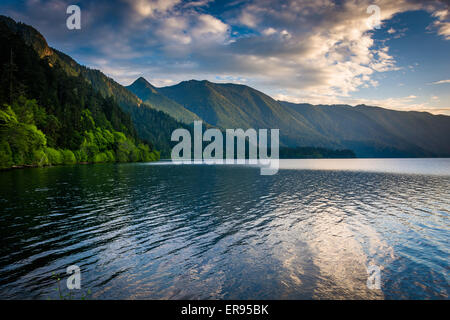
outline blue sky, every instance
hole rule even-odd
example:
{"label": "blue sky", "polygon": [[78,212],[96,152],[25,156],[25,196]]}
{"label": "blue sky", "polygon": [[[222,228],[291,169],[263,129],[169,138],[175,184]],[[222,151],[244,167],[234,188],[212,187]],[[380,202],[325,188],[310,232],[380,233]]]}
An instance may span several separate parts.
{"label": "blue sky", "polygon": [[[357,0],[239,1],[200,0],[194,1],[170,0],[99,0],[95,1],[37,0],[13,1],[3,0],[0,5],[0,13],[33,26],[45,36],[51,46],[68,54],[84,65],[99,69],[125,86],[142,75],[156,86],[172,85],[188,79],[206,79],[217,82],[233,82],[249,85],[266,93],[277,99],[318,104],[348,103],[354,105],[362,103],[400,110],[417,110],[450,115],[450,20],[449,1],[439,0],[420,1],[416,0]],[[67,30],[66,25],[66,8],[71,4],[77,4],[81,9],[81,30]],[[374,4],[379,8],[380,28],[373,28],[377,21],[372,13],[367,14],[367,7]]]}

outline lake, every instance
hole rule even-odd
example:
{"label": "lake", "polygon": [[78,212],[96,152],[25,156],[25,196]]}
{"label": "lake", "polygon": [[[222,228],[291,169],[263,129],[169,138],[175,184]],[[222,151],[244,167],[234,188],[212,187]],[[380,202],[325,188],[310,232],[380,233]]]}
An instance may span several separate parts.
{"label": "lake", "polygon": [[[345,160],[281,160],[279,172],[272,176],[261,176],[257,167],[234,165],[174,165],[167,162],[127,164],[81,165],[4,171],[0,173],[0,231],[2,239],[0,250],[0,299],[58,299],[57,281],[52,274],[62,274],[60,288],[65,293],[66,268],[71,264],[81,267],[81,292],[91,291],[91,299],[384,299],[449,299],[450,181],[450,159],[350,159]],[[367,282],[369,265],[380,269],[380,289],[368,289]]]}

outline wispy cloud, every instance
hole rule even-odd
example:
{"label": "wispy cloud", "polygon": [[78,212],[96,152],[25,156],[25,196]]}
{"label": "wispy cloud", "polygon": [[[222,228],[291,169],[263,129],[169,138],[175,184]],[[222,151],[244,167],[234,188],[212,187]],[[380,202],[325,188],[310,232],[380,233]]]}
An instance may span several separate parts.
{"label": "wispy cloud", "polygon": [[441,80],[429,83],[430,85],[434,85],[445,84],[450,83],[450,79],[446,79],[448,80]]}
{"label": "wispy cloud", "polygon": [[438,28],[438,34],[442,36],[447,40],[450,40],[450,12],[448,8],[448,6],[446,9],[435,11],[432,15],[437,18],[433,25]]}

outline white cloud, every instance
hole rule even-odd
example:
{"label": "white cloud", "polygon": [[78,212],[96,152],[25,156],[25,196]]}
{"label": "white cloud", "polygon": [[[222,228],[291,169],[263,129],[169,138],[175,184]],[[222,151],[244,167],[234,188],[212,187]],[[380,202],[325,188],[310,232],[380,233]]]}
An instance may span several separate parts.
{"label": "white cloud", "polygon": [[184,9],[185,8],[194,7],[202,7],[208,5],[209,3],[215,1],[213,0],[200,0],[196,1],[188,1],[188,2],[183,4]]}
{"label": "white cloud", "polygon": [[210,40],[224,40],[226,37],[228,29],[228,25],[224,23],[220,20],[210,15],[206,14],[201,14],[197,16],[197,21],[195,26],[190,32],[194,37],[199,38]]}
{"label": "white cloud", "polygon": [[131,5],[139,16],[144,17],[151,17],[158,13],[164,13],[170,10],[182,1],[180,0],[125,0]]}
{"label": "white cloud", "polygon": [[446,79],[448,80],[444,80],[436,81],[429,84],[433,84],[431,85],[445,84],[450,83],[450,79]]}
{"label": "white cloud", "polygon": [[450,40],[450,11],[447,9],[442,9],[444,10],[439,10],[433,13],[433,16],[437,18],[438,20],[434,22],[434,26],[438,28],[438,34],[442,36],[447,40]]}
{"label": "white cloud", "polygon": [[265,29],[262,31],[262,35],[263,34],[267,36],[273,35],[273,34],[277,33],[277,30],[273,28],[270,27]]}
{"label": "white cloud", "polygon": [[437,96],[431,96],[430,100],[431,99],[433,101],[440,101],[440,98]]}
{"label": "white cloud", "polygon": [[[311,92],[346,96],[362,86],[378,85],[370,78],[374,73],[397,70],[394,59],[389,53],[389,47],[377,47],[366,23],[368,16],[365,11],[370,1],[349,1],[339,7],[332,1],[322,1],[286,1],[279,5],[269,1],[259,1],[249,4],[243,9],[239,19],[240,23],[260,31],[262,37],[273,36],[277,32],[275,26],[281,29],[281,40],[272,44],[262,38],[252,37],[237,39],[234,48],[239,48],[239,56],[234,56],[233,59],[245,59],[248,66],[241,71],[262,70],[258,76],[261,82],[272,82],[283,86],[300,87]],[[401,10],[393,1],[384,1],[381,19],[388,19]],[[271,22],[274,26],[266,27],[266,22]]]}
{"label": "white cloud", "polygon": [[180,16],[171,16],[160,21],[159,27],[156,31],[156,34],[160,36],[160,43],[168,45],[172,48],[175,46],[181,46],[186,45],[191,43],[192,39],[190,35],[185,32],[189,26],[189,21],[187,18]]}
{"label": "white cloud", "polygon": [[250,27],[254,27],[256,26],[258,22],[256,16],[255,16],[250,12],[246,10],[245,10],[243,11],[242,11],[239,17],[239,22],[243,25]]}

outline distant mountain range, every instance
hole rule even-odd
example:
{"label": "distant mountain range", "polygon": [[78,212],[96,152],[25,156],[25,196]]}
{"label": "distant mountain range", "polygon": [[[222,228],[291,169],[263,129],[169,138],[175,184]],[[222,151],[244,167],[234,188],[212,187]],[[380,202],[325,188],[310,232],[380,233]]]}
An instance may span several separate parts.
{"label": "distant mountain range", "polygon": [[140,138],[151,142],[162,152],[162,156],[168,156],[170,152],[170,135],[173,130],[180,127],[188,128],[194,120],[203,120],[206,125],[221,128],[253,128],[280,129],[280,141],[283,147],[315,147],[335,149],[351,149],[360,157],[450,157],[450,116],[434,115],[424,112],[405,112],[361,105],[354,107],[346,105],[324,105],[298,104],[275,100],[266,94],[245,85],[216,83],[195,80],[185,81],[173,86],[157,88],[141,77],[130,85],[125,87],[98,71],[80,65],[67,55],[49,47],[41,34],[32,27],[14,21],[8,17],[0,16],[0,20],[37,52],[40,58],[46,60],[50,66],[59,65],[68,75],[82,78],[104,97],[114,99],[121,108],[130,115]]}
{"label": "distant mountain range", "polygon": [[348,105],[326,105],[296,104],[280,101],[280,103],[291,110],[294,116],[298,114],[308,121],[315,130],[321,134],[337,141],[342,146],[352,150],[360,157],[428,157],[439,156],[448,157],[450,153],[450,117],[442,115],[433,115],[429,113],[409,111],[405,112],[362,105],[353,107]]}
{"label": "distant mountain range", "polygon": [[158,88],[153,87],[141,77],[128,88],[140,87],[141,90],[131,90],[143,100],[149,90],[138,84],[145,82],[153,92],[164,95],[210,124],[222,128],[279,128],[282,145],[290,147],[311,146],[338,149],[352,149],[358,157],[419,157],[450,156],[450,117],[442,115],[433,115],[429,113],[409,111],[405,112],[361,105],[354,107],[347,105],[326,105],[296,104],[283,101],[276,101],[267,95],[248,86],[235,84],[221,84],[195,80],[185,81],[173,86]]}

